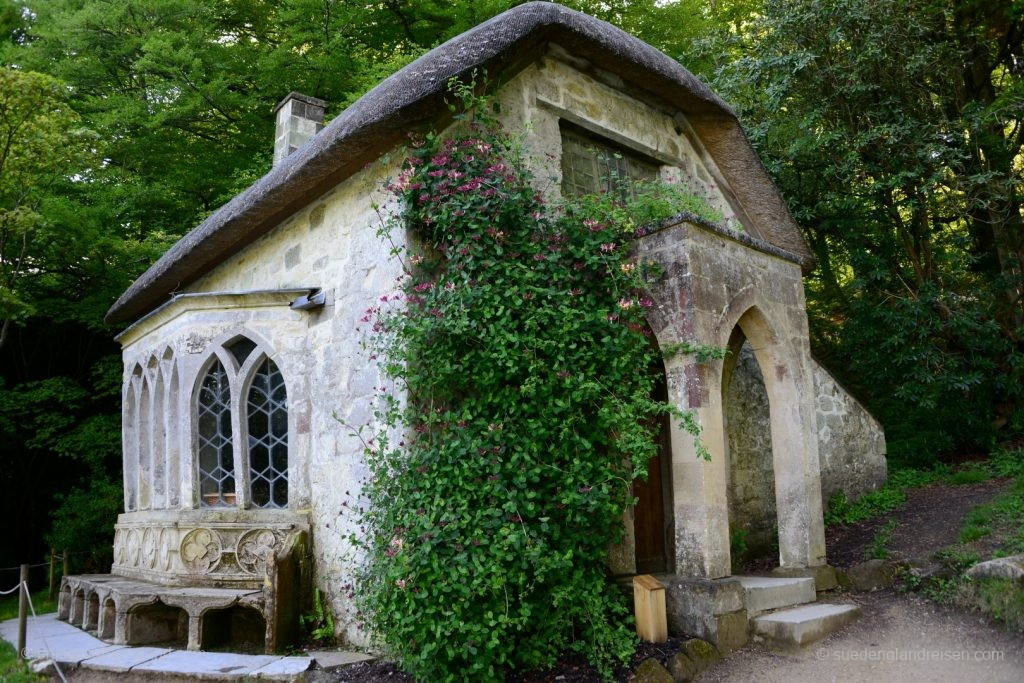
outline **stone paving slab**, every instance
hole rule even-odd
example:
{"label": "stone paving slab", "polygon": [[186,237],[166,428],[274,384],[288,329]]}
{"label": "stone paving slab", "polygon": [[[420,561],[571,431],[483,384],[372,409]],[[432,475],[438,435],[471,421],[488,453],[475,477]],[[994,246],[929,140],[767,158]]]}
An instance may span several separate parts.
{"label": "stone paving slab", "polygon": [[52,635],[42,638],[27,637],[26,648],[26,656],[30,659],[46,658],[76,664],[89,658],[93,653],[100,654],[109,648],[110,644],[102,642],[83,632]]}
{"label": "stone paving slab", "polygon": [[[27,638],[37,637],[41,634],[47,636],[76,632],[82,632],[80,629],[66,622],[58,620],[55,612],[35,617],[29,617],[27,621]],[[0,636],[11,642],[17,642],[18,621],[16,618],[0,622]]]}
{"label": "stone paving slab", "polygon": [[334,667],[343,666],[363,661],[372,660],[376,658],[366,653],[343,651],[311,651],[307,654],[314,659],[318,665],[325,669]]}
{"label": "stone paving slab", "polygon": [[277,677],[290,677],[297,676],[302,673],[309,670],[313,665],[313,661],[310,657],[294,656],[283,657],[257,670],[254,675],[258,678]]}
{"label": "stone paving slab", "polygon": [[[270,655],[253,655],[213,652],[198,652],[157,647],[133,647],[109,644],[74,626],[56,618],[56,613],[28,619],[26,651],[30,659],[54,659],[62,665],[100,672],[137,675],[140,681],[146,677],[206,680],[236,680],[243,676],[267,680],[301,680],[303,673],[312,667],[313,659],[309,657]],[[0,636],[16,646],[17,636],[17,619],[0,622]]]}
{"label": "stone paving slab", "polygon": [[137,666],[172,652],[169,648],[149,647],[132,647],[122,646],[120,649],[99,655],[79,664],[86,668],[114,672],[128,672]]}
{"label": "stone paving slab", "polygon": [[271,655],[250,655],[231,653],[173,650],[168,653],[132,668],[133,673],[149,672],[182,675],[198,678],[232,678],[254,674],[260,669],[281,659],[281,656]]}

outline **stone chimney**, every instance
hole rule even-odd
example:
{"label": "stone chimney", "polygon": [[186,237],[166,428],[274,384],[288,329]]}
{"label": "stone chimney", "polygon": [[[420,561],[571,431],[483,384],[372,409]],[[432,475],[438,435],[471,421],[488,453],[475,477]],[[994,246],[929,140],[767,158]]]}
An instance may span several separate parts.
{"label": "stone chimney", "polygon": [[276,124],[273,166],[277,166],[289,155],[300,148],[311,138],[324,127],[323,123],[325,104],[323,100],[291,91],[275,108]]}

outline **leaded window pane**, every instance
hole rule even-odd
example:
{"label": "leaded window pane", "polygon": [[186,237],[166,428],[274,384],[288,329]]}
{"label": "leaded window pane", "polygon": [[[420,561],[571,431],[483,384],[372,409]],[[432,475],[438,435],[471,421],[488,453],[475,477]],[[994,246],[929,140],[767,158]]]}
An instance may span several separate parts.
{"label": "leaded window pane", "polygon": [[273,361],[267,359],[262,362],[253,378],[247,401],[247,421],[249,437],[250,497],[253,506],[269,508],[287,508],[288,471],[287,454],[287,393],[282,375]]}
{"label": "leaded window pane", "polygon": [[243,365],[245,361],[251,353],[256,348],[256,344],[251,340],[245,337],[239,337],[226,346],[227,350],[233,355],[239,366]]}
{"label": "leaded window pane", "polygon": [[221,362],[217,359],[204,377],[198,396],[198,457],[201,503],[205,507],[235,505],[235,485],[230,404],[230,388],[227,374]]}
{"label": "leaded window pane", "polygon": [[659,176],[659,167],[656,162],[624,148],[615,146],[609,142],[585,134],[573,128],[562,127],[562,191],[564,196],[577,196],[613,192],[625,197],[635,194],[634,186],[637,181],[653,181]]}

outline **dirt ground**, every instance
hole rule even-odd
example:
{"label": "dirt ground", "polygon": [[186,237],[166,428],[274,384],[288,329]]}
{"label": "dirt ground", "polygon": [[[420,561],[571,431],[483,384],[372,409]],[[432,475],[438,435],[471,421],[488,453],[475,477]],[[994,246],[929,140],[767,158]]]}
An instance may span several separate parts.
{"label": "dirt ground", "polygon": [[[961,682],[1024,682],[1024,633],[1015,633],[980,616],[940,606],[917,595],[887,590],[870,593],[847,593],[836,596],[836,601],[858,603],[862,608],[862,617],[855,623],[827,639],[795,654],[779,654],[754,645],[734,654],[698,680],[717,683],[748,681],[794,683],[826,681],[839,683],[868,681],[872,683]],[[898,522],[887,545],[890,559],[898,561],[927,560],[935,551],[956,542],[965,517],[973,507],[987,502],[1010,486],[1008,480],[996,479],[970,485],[938,484],[908,491],[906,504],[886,516],[827,531],[828,560],[833,566],[845,568],[864,561],[866,552],[879,530],[891,520]]]}
{"label": "dirt ground", "polygon": [[702,683],[762,682],[768,683],[834,682],[909,683],[1019,683],[1024,680],[1024,635],[1010,633],[975,616],[960,614],[933,604],[917,596],[888,590],[872,593],[848,594],[842,597],[843,602],[856,602],[862,606],[862,617],[844,630],[795,654],[782,654],[751,646],[729,657],[698,680]]}
{"label": "dirt ground", "polygon": [[890,552],[889,559],[908,561],[914,559],[925,559],[937,550],[956,541],[966,515],[974,506],[987,502],[1009,487],[1010,479],[992,479],[976,484],[962,485],[937,484],[907,491],[907,501],[902,507],[886,515],[843,527],[834,527],[827,530],[826,539],[828,563],[835,567],[846,568],[866,560],[865,554],[879,530],[891,520],[895,520],[897,524],[886,547]]}

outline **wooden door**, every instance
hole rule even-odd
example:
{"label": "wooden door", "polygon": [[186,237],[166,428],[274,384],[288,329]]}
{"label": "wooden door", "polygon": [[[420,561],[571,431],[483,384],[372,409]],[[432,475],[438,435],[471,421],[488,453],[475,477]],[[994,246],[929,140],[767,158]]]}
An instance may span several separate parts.
{"label": "wooden door", "polygon": [[[669,416],[663,415],[659,421],[659,428],[655,436],[658,443],[658,453],[648,461],[646,481],[638,479],[633,482],[633,491],[638,500],[634,508],[635,555],[637,574],[668,572],[666,533],[668,529],[666,522],[667,487],[670,483],[669,470],[670,459]],[[664,401],[667,397],[663,368],[660,379],[655,389],[654,399]]]}

